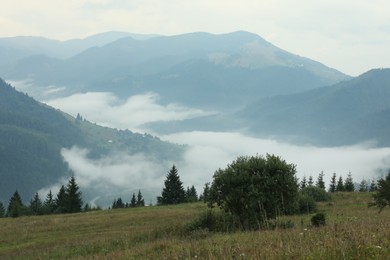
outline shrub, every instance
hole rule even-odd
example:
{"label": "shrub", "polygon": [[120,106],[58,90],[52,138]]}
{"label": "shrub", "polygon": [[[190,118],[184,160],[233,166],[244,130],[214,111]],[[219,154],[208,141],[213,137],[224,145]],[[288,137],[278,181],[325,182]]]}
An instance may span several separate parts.
{"label": "shrub", "polygon": [[306,213],[308,214],[316,211],[316,202],[313,197],[309,196],[310,195],[300,193],[298,197],[299,207],[299,212],[300,214],[304,214]]}
{"label": "shrub", "polygon": [[324,225],[325,225],[325,214],[323,213],[318,213],[314,215],[313,215],[311,219],[311,224],[314,226],[318,227]]}
{"label": "shrub", "polygon": [[312,198],[317,202],[322,201],[326,201],[330,200],[330,196],[324,189],[317,187],[313,186],[309,186],[305,188],[303,188],[300,192],[301,194]]}
{"label": "shrub", "polygon": [[221,211],[217,212],[211,209],[208,209],[208,210],[201,214],[199,218],[189,223],[186,228],[187,231],[192,232],[203,230],[212,232],[227,231],[232,231],[236,229],[233,225],[233,217],[229,214]]}

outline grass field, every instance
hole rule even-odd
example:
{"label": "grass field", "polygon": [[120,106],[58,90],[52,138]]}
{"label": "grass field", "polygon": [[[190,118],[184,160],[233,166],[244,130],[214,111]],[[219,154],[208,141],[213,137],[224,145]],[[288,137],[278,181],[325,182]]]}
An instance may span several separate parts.
{"label": "grass field", "polygon": [[367,204],[371,199],[371,193],[337,193],[332,196],[332,201],[320,204],[319,208],[326,213],[326,226],[316,228],[310,225],[310,215],[289,216],[282,219],[291,221],[296,225],[292,228],[261,231],[226,233],[213,233],[203,230],[190,233],[186,231],[185,226],[205,211],[204,203],[186,204],[175,206],[109,210],[67,215],[59,215],[0,219],[0,259],[141,259],[390,259],[390,209],[386,208],[379,214],[377,208],[367,208]]}

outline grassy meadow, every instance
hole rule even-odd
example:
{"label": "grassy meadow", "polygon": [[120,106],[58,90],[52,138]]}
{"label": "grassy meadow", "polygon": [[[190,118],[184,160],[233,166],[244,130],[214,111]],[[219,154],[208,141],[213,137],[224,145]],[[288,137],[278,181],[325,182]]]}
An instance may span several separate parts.
{"label": "grassy meadow", "polygon": [[331,202],[319,203],[319,210],[326,213],[326,225],[321,227],[312,227],[310,223],[311,215],[303,215],[283,217],[280,221],[290,221],[294,223],[293,228],[245,232],[223,233],[212,233],[205,230],[190,232],[186,231],[186,224],[199,217],[207,208],[203,203],[123,209],[108,210],[66,215],[57,215],[0,219],[0,259],[199,259],[390,259],[390,209],[386,208],[378,215],[378,208],[367,208],[367,204],[371,199],[371,193],[337,193],[332,195]]}

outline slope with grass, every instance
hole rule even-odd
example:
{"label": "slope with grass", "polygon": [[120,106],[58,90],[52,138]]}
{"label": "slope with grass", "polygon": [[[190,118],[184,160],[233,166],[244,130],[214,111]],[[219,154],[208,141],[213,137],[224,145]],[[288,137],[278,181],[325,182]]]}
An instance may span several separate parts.
{"label": "slope with grass", "polygon": [[50,259],[61,258],[84,259],[158,259],[190,259],[194,258],[207,259],[235,258],[252,259],[388,259],[390,255],[390,210],[386,209],[379,214],[376,208],[367,208],[367,204],[371,199],[371,193],[337,193],[333,195],[331,203],[327,202],[319,205],[320,210],[326,213],[326,225],[321,227],[311,227],[309,215],[283,217],[279,220],[294,222],[294,227],[286,229],[278,228],[271,230],[248,232],[222,233],[213,233],[203,230],[190,233],[185,230],[188,223],[197,218],[207,208],[203,203],[130,209],[101,211],[68,215],[62,215],[0,219],[0,259]]}

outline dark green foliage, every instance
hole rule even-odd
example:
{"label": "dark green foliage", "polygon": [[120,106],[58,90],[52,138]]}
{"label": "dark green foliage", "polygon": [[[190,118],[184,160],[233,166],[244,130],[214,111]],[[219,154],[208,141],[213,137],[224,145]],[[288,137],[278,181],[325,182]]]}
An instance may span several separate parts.
{"label": "dark green foliage", "polygon": [[53,197],[52,191],[50,189],[49,192],[46,197],[46,200],[44,201],[43,208],[44,214],[51,214],[55,212],[56,207],[56,203]]}
{"label": "dark green foliage", "polygon": [[304,214],[308,214],[316,211],[316,203],[315,199],[307,194],[303,194],[300,192],[298,197],[299,207],[299,213]]}
{"label": "dark green foliage", "polygon": [[311,221],[311,223],[312,225],[317,227],[322,226],[326,224],[326,218],[324,213],[320,212],[321,213],[316,213],[316,214],[312,216]]}
{"label": "dark green foliage", "polygon": [[205,183],[205,184],[202,196],[203,201],[206,202],[209,200],[210,194],[210,183]]}
{"label": "dark green foliage", "polygon": [[41,200],[38,194],[39,193],[35,193],[34,197],[31,199],[29,209],[30,207],[30,213],[33,215],[42,215],[44,213],[43,209],[43,205]]}
{"label": "dark green foliage", "polygon": [[2,202],[0,200],[0,218],[1,218],[5,217],[6,211],[5,213],[5,208]]}
{"label": "dark green foliage", "polygon": [[267,154],[266,159],[260,156],[246,157],[239,157],[225,169],[220,169],[215,172],[210,190],[210,196],[208,200],[209,206],[217,205],[226,212],[232,215],[240,226],[245,229],[253,229],[260,228],[262,223],[279,215],[296,213],[298,206],[298,187],[297,180],[295,176],[296,170],[294,164],[288,164],[278,156],[271,155]]}
{"label": "dark green foliage", "polygon": [[137,206],[137,202],[135,193],[133,193],[131,201],[129,206],[132,207],[136,207]]}
{"label": "dark green foliage", "polygon": [[322,189],[325,190],[325,183],[323,179],[324,175],[323,170],[318,176],[316,184],[317,187]]}
{"label": "dark green foliage", "polygon": [[7,216],[12,217],[18,217],[24,215],[25,211],[24,206],[22,202],[22,200],[18,192],[19,191],[15,191],[13,195],[10,199],[7,211]]}
{"label": "dark green foliage", "polygon": [[114,199],[112,206],[112,209],[125,208],[125,205],[121,198],[119,197],[118,199]]}
{"label": "dark green foliage", "polygon": [[322,201],[326,201],[330,200],[330,196],[329,195],[324,189],[314,186],[309,186],[299,192],[302,193],[300,194],[306,195],[312,198],[317,202]]}
{"label": "dark green foliage", "polygon": [[308,182],[308,186],[313,186],[314,185],[313,178],[312,176],[309,176]]}
{"label": "dark green foliage", "polygon": [[187,202],[197,202],[198,200],[197,192],[193,184],[191,187],[192,188],[187,187],[186,194],[186,198]]}
{"label": "dark green foliage", "polygon": [[157,198],[158,204],[161,205],[176,204],[183,203],[186,201],[185,192],[176,167],[174,164],[171,169],[168,173],[166,177],[166,179],[164,183],[165,185],[163,189],[162,194],[161,196]]}
{"label": "dark green foliage", "polygon": [[186,228],[188,231],[193,232],[199,230],[205,230],[211,232],[227,232],[236,230],[238,226],[235,226],[233,221],[234,217],[230,214],[222,211],[216,211],[212,209],[209,209],[202,213],[199,218],[189,223]]}
{"label": "dark green foliage", "polygon": [[136,206],[138,207],[142,207],[146,205],[145,204],[144,199],[142,195],[141,190],[139,190],[137,196]]}
{"label": "dark green foliage", "polygon": [[58,193],[57,194],[55,201],[55,213],[66,213],[67,201],[67,197],[65,187],[66,186],[62,185]]}
{"label": "dark green foliage", "polygon": [[373,195],[374,202],[369,205],[370,206],[375,206],[379,207],[379,211],[381,212],[386,206],[390,206],[390,172],[388,172],[387,176],[384,178],[379,179],[377,183],[377,190]]}
{"label": "dark green foliage", "polygon": [[344,184],[344,190],[348,192],[352,192],[356,190],[355,189],[352,176],[351,172],[349,172]]}
{"label": "dark green foliage", "polygon": [[336,190],[338,192],[346,191],[345,190],[345,186],[344,188],[343,180],[342,176],[340,176],[337,183]]}
{"label": "dark green foliage", "polygon": [[304,189],[308,184],[307,183],[306,177],[305,175],[300,183],[300,189]]}
{"label": "dark green foliage", "polygon": [[369,188],[368,186],[368,182],[363,178],[359,186],[359,192],[368,192]]}
{"label": "dark green foliage", "polygon": [[83,203],[82,201],[81,192],[79,189],[79,187],[76,182],[74,175],[72,175],[68,182],[68,183],[65,190],[66,192],[66,213],[72,213],[81,212]]}
{"label": "dark green foliage", "polygon": [[332,176],[329,188],[329,192],[336,192],[337,188],[336,179],[336,173],[333,173],[333,176]]}
{"label": "dark green foliage", "polygon": [[377,185],[375,180],[374,179],[372,180],[371,181],[369,189],[369,192],[373,192],[377,190]]}

